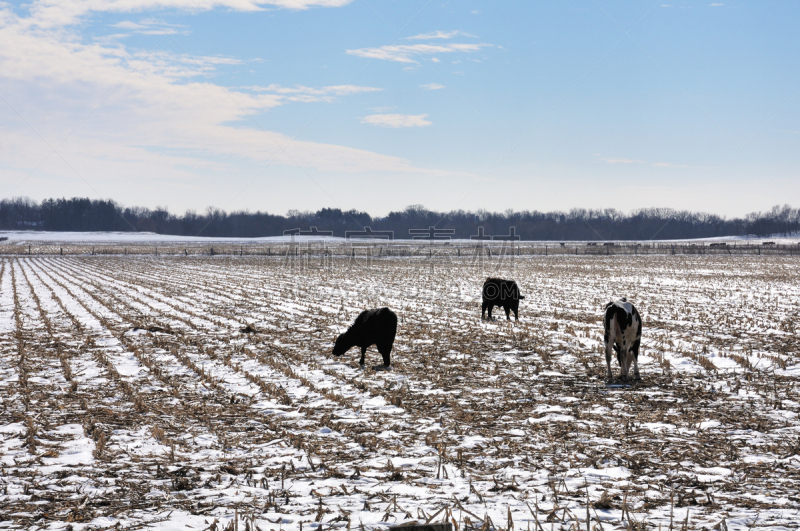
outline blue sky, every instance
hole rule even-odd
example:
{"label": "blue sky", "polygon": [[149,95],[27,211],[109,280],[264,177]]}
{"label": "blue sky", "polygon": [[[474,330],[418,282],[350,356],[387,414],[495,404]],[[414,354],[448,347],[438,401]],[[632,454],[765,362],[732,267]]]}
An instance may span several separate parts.
{"label": "blue sky", "polygon": [[573,207],[632,209],[656,206],[739,215],[800,199],[800,3],[780,2],[437,1],[417,0],[34,0],[30,3],[0,3],[0,192],[1,196],[112,198],[126,205],[165,206],[174,212],[205,207],[284,213],[289,209],[356,208],[378,216],[414,203],[441,210],[568,210]]}

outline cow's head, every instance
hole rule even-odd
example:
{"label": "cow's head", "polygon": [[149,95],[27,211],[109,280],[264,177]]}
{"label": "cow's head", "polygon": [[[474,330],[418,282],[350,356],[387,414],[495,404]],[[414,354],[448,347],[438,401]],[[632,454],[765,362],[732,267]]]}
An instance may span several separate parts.
{"label": "cow's head", "polygon": [[340,356],[346,353],[349,348],[346,344],[343,333],[335,338],[333,352],[332,351],[333,356]]}

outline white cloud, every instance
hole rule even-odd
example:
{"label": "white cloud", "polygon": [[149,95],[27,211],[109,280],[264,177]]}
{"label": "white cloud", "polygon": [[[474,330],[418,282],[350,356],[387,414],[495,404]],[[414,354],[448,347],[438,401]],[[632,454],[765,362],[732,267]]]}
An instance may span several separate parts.
{"label": "white cloud", "polygon": [[186,31],[184,26],[167,23],[166,21],[151,19],[145,19],[138,22],[128,21],[123,21],[110,26],[122,30],[129,30],[129,34],[116,35],[115,37],[124,37],[130,34],[157,35],[167,35],[174,34],[187,35],[189,31]]}
{"label": "white cloud", "polygon": [[477,44],[459,43],[454,43],[443,45],[426,44],[404,45],[392,45],[382,46],[378,48],[366,48],[351,50],[346,50],[348,54],[366,58],[385,60],[407,63],[418,63],[412,57],[445,53],[471,53],[493,45],[482,43]]}
{"label": "white cloud", "polygon": [[430,84],[420,85],[420,89],[421,88],[428,90],[440,90],[446,88],[445,86],[437,83],[428,83]]}
{"label": "white cloud", "polygon": [[363,117],[361,123],[384,126],[395,128],[408,127],[421,127],[430,125],[433,123],[427,120],[427,114],[414,115],[396,114],[376,114]]}
{"label": "white cloud", "polygon": [[671,168],[680,169],[708,169],[708,167],[702,166],[695,166],[682,164],[678,164],[665,162],[659,162],[651,164],[655,167]]}
{"label": "white cloud", "polygon": [[373,92],[382,91],[382,88],[364,86],[346,85],[336,85],[323,88],[327,91],[333,92],[339,95],[346,95],[363,93],[368,92]]}
{"label": "white cloud", "polygon": [[723,6],[726,4],[722,3],[712,3],[711,2],[710,7],[718,7]]}
{"label": "white cloud", "polygon": [[[444,175],[455,173],[419,168],[402,158],[334,144],[296,140],[268,129],[262,114],[295,98],[307,97],[318,100],[341,94],[357,94],[381,89],[338,84],[320,88],[271,86],[265,91],[219,87],[205,75],[222,65],[242,63],[239,59],[227,57],[201,57],[159,52],[131,52],[122,44],[85,43],[77,28],[44,28],[0,5],[0,90],[9,105],[0,105],[0,138],[15,140],[0,142],[0,167],[6,168],[6,193],[11,192],[10,180],[28,174],[55,146],[80,175],[93,182],[131,181],[143,188],[157,181],[177,180],[188,186],[199,179],[197,171],[207,170],[243,173],[242,167],[259,166],[274,159],[276,164],[335,172],[399,172]],[[65,182],[77,176],[54,154],[43,163],[39,171],[49,172],[55,182]]]}
{"label": "white cloud", "polygon": [[294,102],[307,102],[332,101],[338,96],[344,96],[365,93],[382,91],[382,88],[352,85],[338,85],[315,88],[298,85],[291,87],[286,87],[276,84],[272,84],[265,87],[257,86],[243,87],[256,92],[272,93],[276,95],[279,101]]}
{"label": "white cloud", "polygon": [[138,30],[146,27],[146,25],[138,23],[135,23],[131,21],[122,21],[111,26],[116,28],[130,30]]}
{"label": "white cloud", "polygon": [[608,164],[640,164],[645,161],[622,158],[617,158],[601,157],[599,160]]}
{"label": "white cloud", "polygon": [[353,0],[189,0],[36,0],[29,5],[31,16],[29,23],[44,27],[60,27],[77,23],[85,15],[91,12],[112,12],[121,13],[163,9],[182,9],[188,12],[205,11],[220,7],[236,11],[259,11],[269,7],[273,7],[296,10],[303,10],[315,7],[339,7],[349,4]]}
{"label": "white cloud", "polygon": [[476,36],[457,30],[453,31],[447,32],[439,30],[434,32],[424,34],[420,34],[410,37],[406,37],[407,40],[420,40],[443,39],[450,39],[457,36],[474,37]]}

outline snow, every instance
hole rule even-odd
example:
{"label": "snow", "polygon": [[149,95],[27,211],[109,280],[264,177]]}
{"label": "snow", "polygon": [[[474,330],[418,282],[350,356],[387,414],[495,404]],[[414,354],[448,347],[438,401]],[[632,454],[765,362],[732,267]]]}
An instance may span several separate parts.
{"label": "snow", "polygon": [[150,232],[125,232],[103,231],[94,232],[88,231],[84,232],[18,231],[0,231],[0,236],[8,238],[8,242],[16,244],[29,242],[52,243],[89,243],[100,244],[127,243],[131,244],[152,243],[170,244],[187,243],[277,243],[296,242],[300,243],[315,242],[344,242],[344,238],[325,236],[278,236],[254,238],[214,237],[167,235]]}
{"label": "snow", "polygon": [[[8,238],[8,242],[15,244],[30,242],[53,243],[76,243],[115,244],[126,243],[132,244],[153,243],[169,244],[190,243],[244,244],[251,243],[285,243],[290,242],[307,243],[312,242],[341,243],[346,241],[344,237],[287,235],[251,238],[243,237],[214,237],[169,235],[150,232],[102,231],[87,231],[81,232],[63,231],[0,231],[0,236]],[[770,240],[778,245],[797,245],[800,241],[800,236],[751,236],[728,236],[708,238],[668,240],[648,240],[640,243],[653,244],[727,242],[757,243]],[[476,241],[468,239],[453,239],[448,241],[454,244],[468,244],[475,245]],[[556,246],[559,242],[549,241],[527,241],[528,244]],[[421,241],[399,238],[392,242],[418,245]],[[383,240],[353,238],[353,241],[375,243]],[[569,241],[567,245],[585,245],[587,241]],[[635,241],[625,241],[621,243],[638,243]]]}
{"label": "snow", "polygon": [[52,458],[43,458],[42,462],[46,465],[40,469],[41,473],[46,474],[53,473],[65,467],[71,467],[79,465],[91,465],[95,460],[93,454],[96,448],[94,441],[84,436],[83,427],[79,424],[66,424],[48,432],[49,436],[61,439],[60,446],[60,451],[58,457]]}
{"label": "snow", "polygon": [[[800,315],[800,269],[792,257],[653,256],[624,259],[587,256],[529,257],[483,264],[392,259],[354,270],[336,262],[321,267],[249,257],[229,261],[203,257],[68,256],[0,258],[0,503],[5,527],[57,529],[143,525],[153,529],[222,529],[238,514],[240,530],[249,522],[265,530],[362,526],[366,531],[450,511],[461,528],[481,527],[488,516],[494,529],[507,529],[509,513],[517,530],[550,520],[556,528],[585,527],[586,495],[594,504],[608,493],[611,508],[589,510],[605,530],[627,528],[622,508],[653,527],[669,525],[672,488],[675,492],[674,518],[682,524],[688,506],[691,528],[713,528],[724,517],[730,531],[754,528],[755,518],[777,529],[793,527],[800,462],[792,442],[800,430],[795,316]],[[642,382],[606,383],[602,341],[602,307],[616,295],[626,295],[643,314]],[[357,349],[334,361],[329,355],[333,334],[346,328],[363,308],[390,305],[401,317],[391,372],[357,368]],[[480,285],[488,274],[516,279],[526,296],[518,322],[480,322]],[[245,323],[253,323],[260,333],[240,333]],[[373,347],[367,354],[369,367],[379,358]]]}

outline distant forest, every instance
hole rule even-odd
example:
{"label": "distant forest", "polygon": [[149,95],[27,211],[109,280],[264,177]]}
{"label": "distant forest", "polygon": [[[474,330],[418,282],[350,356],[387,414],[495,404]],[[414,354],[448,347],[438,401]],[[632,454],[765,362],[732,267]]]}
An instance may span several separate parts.
{"label": "distant forest", "polygon": [[419,205],[414,205],[382,217],[372,217],[367,212],[326,208],[313,212],[289,211],[286,215],[241,211],[231,213],[209,207],[202,215],[190,210],[180,216],[162,208],[124,207],[111,200],[91,200],[87,198],[47,199],[39,203],[26,198],[15,198],[0,201],[0,230],[83,231],[144,231],[171,235],[225,237],[261,237],[282,235],[285,229],[316,227],[320,230],[332,230],[335,236],[344,236],[346,231],[359,231],[368,226],[374,231],[393,231],[397,239],[409,239],[409,229],[425,229],[431,226],[442,229],[454,229],[453,238],[467,239],[483,226],[485,235],[506,235],[512,225],[522,240],[624,240],[679,239],[753,235],[762,236],[800,232],[800,209],[777,206],[766,212],[752,213],[742,218],[727,219],[716,215],[660,208],[639,209],[627,214],[613,209],[594,210],[574,208],[568,212],[508,211],[500,213],[481,210],[473,212],[459,210],[447,213],[431,211]]}

